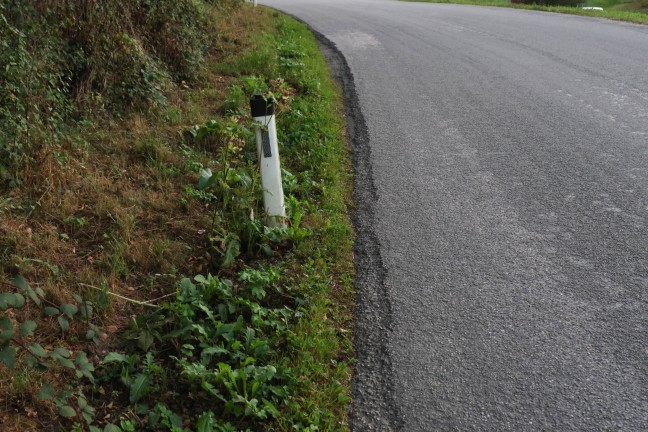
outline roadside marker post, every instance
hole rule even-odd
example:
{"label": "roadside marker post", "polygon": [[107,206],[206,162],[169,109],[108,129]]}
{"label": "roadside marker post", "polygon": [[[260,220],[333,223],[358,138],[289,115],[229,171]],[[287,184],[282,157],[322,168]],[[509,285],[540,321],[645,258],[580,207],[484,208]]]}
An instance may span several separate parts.
{"label": "roadside marker post", "polygon": [[263,95],[257,94],[250,99],[251,114],[255,121],[255,129],[257,150],[263,193],[264,207],[269,227],[286,228],[286,217],[279,156],[275,117],[274,113],[276,105],[274,98],[266,99]]}

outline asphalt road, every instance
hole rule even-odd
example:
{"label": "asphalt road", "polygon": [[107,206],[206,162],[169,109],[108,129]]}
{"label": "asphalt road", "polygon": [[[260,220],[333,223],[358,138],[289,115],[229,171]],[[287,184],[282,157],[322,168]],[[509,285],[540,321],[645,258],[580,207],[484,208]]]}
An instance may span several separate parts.
{"label": "asphalt road", "polygon": [[551,431],[648,430],[648,26],[531,11],[375,0],[263,0],[267,4],[297,16],[334,43],[348,63],[348,69],[328,50],[336,70],[354,81],[345,88],[352,113],[358,213],[358,293],[356,341],[358,359],[351,424],[354,431]]}

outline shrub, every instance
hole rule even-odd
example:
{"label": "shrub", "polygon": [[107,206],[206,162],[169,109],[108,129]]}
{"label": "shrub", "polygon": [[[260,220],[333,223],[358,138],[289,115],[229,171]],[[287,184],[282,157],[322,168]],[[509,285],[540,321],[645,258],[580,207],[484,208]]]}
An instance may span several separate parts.
{"label": "shrub", "polygon": [[198,1],[190,0],[173,1],[143,0],[139,10],[140,16],[139,20],[144,30],[142,38],[150,52],[154,53],[165,64],[176,80],[191,79],[195,77],[197,69],[201,67],[208,45],[210,35],[208,23],[202,4]]}
{"label": "shrub", "polygon": [[67,45],[67,51],[74,60],[73,87],[78,100],[89,102],[98,94],[109,109],[121,112],[134,108],[140,110],[161,105],[164,101],[163,90],[170,76],[178,80],[194,77],[195,71],[202,63],[207,46],[207,26],[200,2],[191,0],[143,0],[128,2],[116,0],[78,2],[69,0],[60,2],[53,12],[62,24],[64,37],[63,43]]}
{"label": "shrub", "polygon": [[4,6],[0,5],[0,64],[4,66],[0,70],[0,179],[13,184],[18,183],[17,166],[32,154],[36,153],[45,141],[57,142],[61,136],[64,120],[70,115],[69,86],[69,71],[65,65],[65,56],[59,43],[60,35],[46,17],[39,14],[35,8],[21,1],[8,1]]}
{"label": "shrub", "polygon": [[233,0],[135,0],[125,2],[121,0],[5,0],[0,5],[0,135],[0,179],[4,185],[20,184],[22,170],[39,151],[66,140],[66,127],[73,126],[81,112],[120,115],[133,111],[145,112],[165,104],[165,95],[172,82],[195,79],[204,61],[214,30],[208,23],[205,3],[222,3],[223,8],[230,8],[240,2]]}

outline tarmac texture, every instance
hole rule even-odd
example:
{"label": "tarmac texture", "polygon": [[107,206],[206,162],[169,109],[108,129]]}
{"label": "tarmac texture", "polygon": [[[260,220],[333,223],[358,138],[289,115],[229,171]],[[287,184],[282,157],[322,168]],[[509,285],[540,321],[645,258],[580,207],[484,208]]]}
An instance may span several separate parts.
{"label": "tarmac texture", "polygon": [[267,4],[302,19],[317,32],[334,73],[344,85],[356,173],[357,270],[356,343],[358,361],[354,380],[351,425],[353,431],[648,431],[648,26],[548,13],[497,8],[374,0],[263,0]]}

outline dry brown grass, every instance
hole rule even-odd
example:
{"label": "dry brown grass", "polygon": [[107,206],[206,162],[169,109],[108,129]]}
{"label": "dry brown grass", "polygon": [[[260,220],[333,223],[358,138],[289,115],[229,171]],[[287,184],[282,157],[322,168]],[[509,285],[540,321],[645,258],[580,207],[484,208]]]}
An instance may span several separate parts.
{"label": "dry brown grass", "polygon": [[[214,149],[192,148],[186,132],[192,126],[213,118],[220,108],[234,77],[207,68],[199,73],[199,79],[173,89],[168,95],[169,107],[153,114],[136,114],[121,120],[103,117],[91,117],[92,124],[72,141],[56,147],[43,143],[42,150],[25,169],[25,184],[0,201],[0,282],[3,290],[12,289],[10,281],[20,272],[34,287],[42,287],[53,304],[70,301],[74,293],[97,302],[103,289],[141,302],[156,299],[173,291],[179,275],[193,274],[208,268],[208,241],[205,230],[212,222],[204,203],[190,199],[183,201],[185,184],[196,185],[197,174],[186,165],[190,159],[208,166],[216,158]],[[0,364],[0,431],[57,430],[52,404],[38,401],[35,395],[43,381],[66,378],[58,369],[42,375],[31,370],[10,371]],[[98,348],[88,345],[74,323],[68,335],[62,335],[55,321],[27,309],[24,313],[39,322],[39,330],[33,340],[47,347],[64,345],[74,351],[87,350],[94,361],[117,345],[119,333],[128,327],[132,315],[138,313],[137,306],[108,294],[108,302],[94,320],[107,334],[107,342]],[[209,61],[215,64],[250,46],[248,30],[255,27],[257,19],[242,7],[226,22],[214,11],[214,18],[220,22],[216,44]],[[51,148],[60,148],[57,154]]]}

